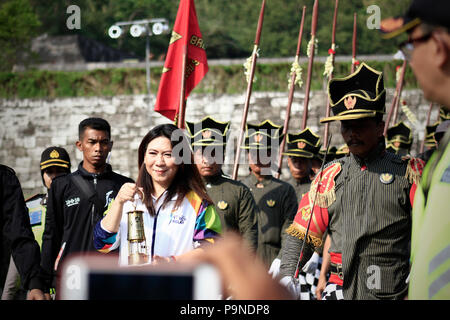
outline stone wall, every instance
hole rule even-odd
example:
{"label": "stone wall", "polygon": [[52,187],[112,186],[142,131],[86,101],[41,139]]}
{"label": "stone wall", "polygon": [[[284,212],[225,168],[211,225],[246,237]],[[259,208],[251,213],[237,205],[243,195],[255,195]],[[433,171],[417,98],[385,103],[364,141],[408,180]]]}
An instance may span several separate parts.
{"label": "stone wall", "polygon": [[[10,166],[17,172],[26,196],[43,190],[39,167],[40,154],[47,146],[56,145],[67,148],[72,160],[72,170],[75,170],[83,155],[75,147],[79,122],[85,118],[93,116],[104,117],[111,125],[114,144],[110,159],[110,163],[115,171],[136,179],[137,173],[137,149],[142,138],[150,128],[156,125],[169,122],[169,120],[152,111],[155,97],[151,96],[151,101],[144,95],[127,96],[51,99],[0,99],[0,163]],[[232,133],[228,145],[225,172],[231,174],[234,157],[232,148],[238,138],[245,97],[245,93],[234,95],[194,94],[189,97],[187,104],[186,120],[196,122],[208,114],[221,121],[231,121]],[[253,92],[247,121],[253,123],[268,119],[277,124],[283,124],[286,116],[287,92]],[[429,103],[424,99],[421,90],[403,91],[403,96],[418,119],[418,125],[413,128],[414,141],[412,154],[416,154],[422,139]],[[318,120],[324,116],[327,96],[323,91],[311,92],[309,108],[308,127],[323,136],[323,126]],[[296,132],[300,129],[303,110],[304,93],[299,92],[294,95],[289,132]],[[339,130],[339,123],[332,123],[329,130],[333,136],[332,145],[339,145],[343,143]],[[387,93],[387,108],[390,108],[393,92],[390,88]],[[248,174],[247,166],[243,163],[240,167],[239,176]],[[436,106],[431,115],[432,124],[437,118],[438,108]],[[400,110],[399,121],[406,118]],[[284,165],[283,177],[287,176],[287,169]]]}

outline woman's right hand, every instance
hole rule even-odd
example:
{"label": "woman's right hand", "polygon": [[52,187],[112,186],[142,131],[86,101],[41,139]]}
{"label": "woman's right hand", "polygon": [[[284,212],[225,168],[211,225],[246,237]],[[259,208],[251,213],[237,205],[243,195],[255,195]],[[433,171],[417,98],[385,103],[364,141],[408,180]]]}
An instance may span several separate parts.
{"label": "woman's right hand", "polygon": [[130,201],[134,201],[134,197],[138,189],[137,185],[133,183],[127,183],[123,184],[118,193],[114,201],[118,201],[122,206],[125,202]]}

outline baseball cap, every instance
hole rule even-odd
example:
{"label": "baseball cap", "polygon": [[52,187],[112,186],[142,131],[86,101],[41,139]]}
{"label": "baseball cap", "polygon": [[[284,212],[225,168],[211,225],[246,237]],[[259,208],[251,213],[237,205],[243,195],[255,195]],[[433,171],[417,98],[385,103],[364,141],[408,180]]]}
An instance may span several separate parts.
{"label": "baseball cap", "polygon": [[52,146],[47,148],[42,152],[41,157],[40,166],[41,172],[47,168],[55,166],[65,168],[69,173],[71,167],[69,154],[67,152],[63,147]]}

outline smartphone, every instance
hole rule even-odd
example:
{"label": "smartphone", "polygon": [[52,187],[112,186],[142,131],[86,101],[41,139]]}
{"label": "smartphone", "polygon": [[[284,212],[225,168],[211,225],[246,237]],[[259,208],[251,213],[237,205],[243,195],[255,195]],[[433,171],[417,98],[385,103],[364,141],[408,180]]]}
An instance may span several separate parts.
{"label": "smartphone", "polygon": [[117,257],[103,256],[70,256],[66,258],[60,272],[58,279],[56,299],[65,300],[112,300],[116,299],[125,300],[217,300],[222,298],[222,288],[220,275],[217,269],[209,264],[187,265],[180,263],[171,263],[155,266],[150,265],[136,266],[119,266]]}

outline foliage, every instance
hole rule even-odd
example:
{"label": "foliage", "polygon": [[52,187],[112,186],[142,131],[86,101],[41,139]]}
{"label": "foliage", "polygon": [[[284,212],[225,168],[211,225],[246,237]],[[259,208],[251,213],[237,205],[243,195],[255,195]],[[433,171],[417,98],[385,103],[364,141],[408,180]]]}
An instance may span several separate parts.
{"label": "foliage", "polygon": [[[146,94],[145,69],[101,69],[92,71],[78,72],[46,71],[35,70],[24,72],[0,72],[0,98],[48,98],[86,96],[106,96],[136,94]],[[247,86],[242,65],[232,65],[230,66],[211,66],[206,76],[194,90],[195,93],[234,94],[245,92]],[[271,64],[264,64],[258,63],[255,73],[258,80],[254,83],[253,91],[288,92],[288,81],[291,65],[287,63]],[[401,63],[397,61],[386,62],[368,61],[369,65],[378,70],[383,70],[385,87],[395,88],[395,68]],[[322,75],[324,63],[315,62],[313,68],[311,90],[324,90],[326,83]],[[161,75],[161,68],[153,68],[151,72],[151,89],[152,95],[156,93]],[[335,77],[346,76],[350,71],[350,63],[339,63],[335,64]],[[404,88],[417,88],[417,83],[411,70],[408,66],[405,75],[405,83]],[[301,64],[303,70],[307,70],[307,64]],[[296,91],[304,91],[304,88],[300,89],[296,88]]]}
{"label": "foliage", "polygon": [[[75,3],[81,8],[81,30],[69,30],[66,26],[66,8],[74,2],[71,0],[31,0],[42,23],[41,32],[46,32],[51,35],[80,34],[119,49],[133,53],[143,58],[145,50],[145,40],[125,35],[118,39],[110,39],[107,34],[108,29],[114,22],[153,18],[167,18],[172,28],[180,0],[79,0]],[[194,0],[201,31],[207,46],[207,54],[209,58],[229,58],[249,56],[252,50],[262,0],[230,1],[204,0]],[[314,0],[267,0],[260,46],[262,57],[282,57],[293,56],[296,50],[302,7],[307,6],[302,48],[302,55],[306,54],[306,46],[310,38],[312,9]],[[366,23],[370,15],[366,10],[371,4],[379,5],[381,12],[381,18],[403,14],[411,0],[340,0],[336,36],[337,54],[350,54],[352,49],[353,13],[357,11],[358,17],[358,54],[392,53],[396,51],[396,40],[382,40],[377,29],[369,30]],[[319,40],[319,55],[326,55],[331,43],[332,22],[335,0],[320,0],[317,36]],[[151,37],[151,51],[156,58],[165,54],[171,35]]]}
{"label": "foliage", "polygon": [[29,45],[32,38],[37,35],[36,29],[40,26],[40,23],[37,16],[34,12],[28,0],[9,0],[0,4],[0,61],[2,62],[0,65],[0,70],[11,70],[14,65],[20,61],[26,63],[29,58],[31,58]]}

